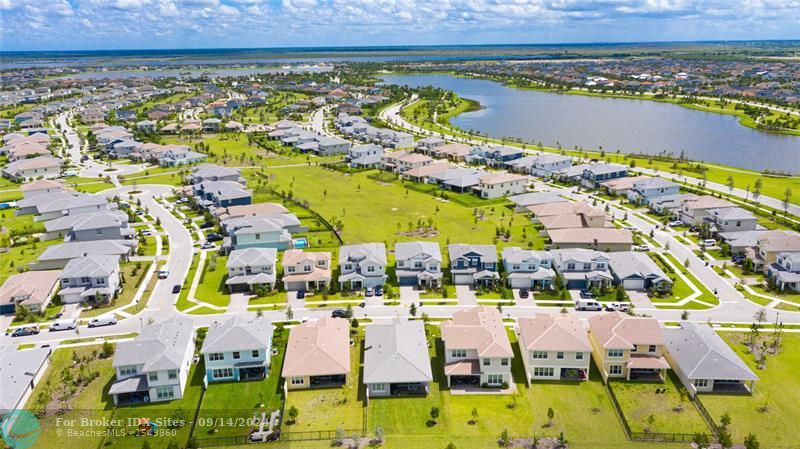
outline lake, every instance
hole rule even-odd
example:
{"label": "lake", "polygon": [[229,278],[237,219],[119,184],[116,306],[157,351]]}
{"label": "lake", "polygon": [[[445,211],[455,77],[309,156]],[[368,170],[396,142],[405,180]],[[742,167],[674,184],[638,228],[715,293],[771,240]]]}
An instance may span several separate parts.
{"label": "lake", "polygon": [[464,130],[475,130],[496,138],[517,137],[532,142],[571,149],[576,146],[596,150],[602,147],[606,152],[641,153],[656,154],[666,151],[678,156],[683,149],[687,158],[761,171],[767,169],[800,173],[800,137],[766,132],[745,127],[738,123],[738,117],[692,110],[674,104],[651,101],[608,98],[514,89],[493,81],[461,78],[448,75],[434,74],[430,75],[385,75],[381,77],[388,83],[416,87],[429,85],[454,91],[460,96],[480,102],[484,109],[459,115],[450,120],[452,124]]}

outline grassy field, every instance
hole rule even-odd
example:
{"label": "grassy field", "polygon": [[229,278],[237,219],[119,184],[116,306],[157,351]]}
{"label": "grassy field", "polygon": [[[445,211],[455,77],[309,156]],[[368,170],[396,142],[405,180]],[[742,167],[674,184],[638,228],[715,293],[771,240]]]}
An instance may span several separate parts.
{"label": "grassy field", "polygon": [[197,270],[199,262],[199,253],[194,253],[186,278],[184,280],[176,305],[177,310],[183,311],[195,305],[193,302],[188,301],[189,288]]}
{"label": "grassy field", "polygon": [[2,227],[3,231],[8,232],[12,235],[27,235],[45,232],[45,227],[43,222],[38,222],[34,221],[34,215],[30,214],[15,216],[13,210],[4,210],[0,212],[0,227]]}
{"label": "grassy field", "polygon": [[757,370],[754,356],[749,353],[745,343],[748,333],[719,333],[759,377],[752,396],[703,394],[698,397],[717,422],[724,413],[728,413],[733,421],[730,427],[736,443],[740,443],[749,432],[755,434],[760,442],[762,448],[779,449],[795,449],[800,438],[800,428],[796,424],[800,418],[800,409],[797,405],[800,401],[800,391],[797,387],[797,368],[800,364],[800,335],[787,333],[782,336],[782,349],[778,355],[769,356],[764,370]]}
{"label": "grassy field", "polygon": [[62,242],[58,240],[52,240],[41,242],[34,242],[9,248],[7,252],[0,253],[0,279],[0,283],[4,282],[9,276],[19,273],[19,270],[27,270],[28,262],[34,262],[43,251],[48,247]]}
{"label": "grassy field", "polygon": [[230,297],[225,282],[227,274],[225,266],[227,260],[227,256],[221,256],[216,258],[216,265],[212,272],[211,265],[212,267],[211,254],[207,254],[202,276],[195,292],[196,299],[210,304],[225,307],[230,303]]}

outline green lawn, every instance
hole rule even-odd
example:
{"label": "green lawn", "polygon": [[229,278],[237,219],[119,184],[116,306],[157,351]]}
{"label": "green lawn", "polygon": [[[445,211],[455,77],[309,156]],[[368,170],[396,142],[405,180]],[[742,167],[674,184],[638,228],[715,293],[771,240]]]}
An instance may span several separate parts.
{"label": "green lawn", "polygon": [[[152,262],[125,262],[120,265],[120,270],[124,279],[123,290],[113,302],[92,309],[81,313],[82,318],[99,316],[109,312],[111,310],[128,305],[131,303],[142,282]],[[145,290],[142,300],[145,305],[149,297]],[[153,278],[158,279],[154,275]]]}
{"label": "green lawn", "polygon": [[193,302],[188,301],[189,287],[195,275],[199,261],[199,253],[194,253],[186,278],[184,280],[178,300],[176,303],[176,307],[179,311],[183,311],[195,305]]}
{"label": "green lawn", "polygon": [[[277,340],[272,343],[279,353],[272,357],[270,372],[266,379],[257,381],[210,383],[204,396],[198,422],[205,424],[196,429],[195,434],[198,438],[233,435],[246,435],[249,430],[255,413],[266,412],[268,417],[272,411],[280,409],[283,401],[282,385],[280,377],[286,342]],[[207,423],[216,423],[216,433],[214,426]]]}
{"label": "green lawn", "polygon": [[27,235],[45,232],[44,222],[34,222],[34,215],[30,214],[15,216],[13,210],[3,210],[0,214],[0,224],[5,232],[8,232],[12,235]]}
{"label": "green lawn", "polygon": [[747,338],[747,333],[724,333],[719,333],[737,353],[753,370],[760,377],[751,396],[703,394],[698,397],[718,423],[721,415],[728,412],[732,420],[731,428],[735,443],[740,443],[749,432],[755,434],[760,442],[762,448],[779,449],[795,449],[800,438],[800,428],[796,424],[800,418],[800,391],[797,387],[797,368],[800,364],[800,335],[789,333],[783,335],[782,349],[778,355],[769,356],[765,370],[758,370],[753,355],[748,353],[748,349],[744,343]]}
{"label": "green lawn", "polygon": [[363,422],[363,400],[366,388],[361,383],[360,369],[362,350],[361,344],[357,344],[351,348],[351,369],[346,386],[335,388],[296,390],[289,391],[286,400],[286,410],[293,406],[297,408],[299,412],[296,422],[284,428],[285,431],[334,430],[340,426],[344,429],[361,429]]}
{"label": "green lawn", "polygon": [[16,274],[27,269],[29,262],[34,262],[44,251],[48,247],[62,242],[58,240],[52,240],[41,242],[34,242],[9,248],[7,252],[0,253],[0,283],[4,282],[11,275]]}
{"label": "green lawn", "polygon": [[156,237],[151,235],[152,236],[146,236],[142,239],[139,240],[139,245],[137,249],[138,254],[144,256],[155,256],[157,250]]}
{"label": "green lawn", "polygon": [[777,298],[800,305],[800,293],[786,292],[781,292],[776,290],[772,291],[768,290],[761,284],[757,285],[752,285],[751,287],[755,292]]}
{"label": "green lawn", "polygon": [[[230,297],[225,282],[227,275],[227,271],[225,267],[227,256],[220,256],[216,258],[216,262],[212,262],[211,257],[211,253],[208,253],[204,266],[200,281],[195,292],[195,299],[217,306],[225,307],[230,303]],[[216,267],[212,267],[215,263]]]}
{"label": "green lawn", "polygon": [[[709,432],[704,420],[691,402],[685,389],[675,375],[670,370],[668,378],[664,383],[641,382],[612,380],[611,385],[630,427],[632,432],[683,433]],[[656,390],[666,388],[666,392],[657,394]]]}

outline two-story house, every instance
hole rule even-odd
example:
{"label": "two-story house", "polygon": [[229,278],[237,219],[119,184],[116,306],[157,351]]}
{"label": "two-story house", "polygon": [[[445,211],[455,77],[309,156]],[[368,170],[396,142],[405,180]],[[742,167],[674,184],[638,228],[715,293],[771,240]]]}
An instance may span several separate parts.
{"label": "two-story house", "polygon": [[198,199],[198,203],[202,206],[207,208],[214,207],[226,207],[240,205],[249,205],[252,201],[252,193],[246,189],[243,185],[236,181],[221,180],[219,181],[203,181],[192,186],[193,193]]}
{"label": "two-story house", "polygon": [[450,388],[468,387],[488,387],[499,388],[512,386],[511,367],[514,354],[500,313],[495,307],[479,306],[474,308],[455,312],[451,319],[442,323],[441,332],[445,352],[444,369]]}
{"label": "two-story house", "polygon": [[629,380],[663,381],[669,365],[665,357],[665,340],[658,321],[652,318],[634,317],[621,312],[599,313],[589,318],[589,338],[592,348],[594,361],[604,380],[611,378],[623,378]]}
{"label": "two-story house", "polygon": [[777,254],[775,261],[767,267],[767,276],[774,280],[776,287],[782,291],[788,290],[795,291],[800,291],[800,252],[795,251],[793,252],[781,252]]}
{"label": "two-story house", "polygon": [[231,251],[226,262],[226,268],[228,272],[226,283],[230,292],[245,291],[254,291],[259,285],[271,291],[275,287],[277,252],[276,248],[246,248]]}
{"label": "two-story house", "polygon": [[438,243],[432,242],[404,242],[395,244],[396,274],[399,286],[416,286],[426,288],[436,288],[441,286],[442,276],[442,257]]}
{"label": "two-story house", "polygon": [[181,316],[175,316],[160,322],[146,325],[135,339],[118,342],[112,364],[116,378],[109,390],[109,394],[113,399],[115,405],[129,404],[145,402],[158,402],[181,399],[186,386],[194,352],[194,333],[192,320]]}
{"label": "two-story house", "polygon": [[209,382],[226,381],[257,380],[265,378],[270,368],[273,329],[270,321],[262,317],[249,318],[244,316],[237,316],[226,321],[213,323],[209,328],[201,350],[205,362],[206,378]]}
{"label": "two-story house", "polygon": [[581,184],[587,188],[594,188],[598,187],[600,183],[606,181],[627,176],[628,167],[620,164],[596,163],[597,164],[592,164],[584,169],[581,175]]}
{"label": "two-story house", "polygon": [[758,225],[758,218],[747,210],[739,207],[727,207],[725,208],[709,210],[704,220],[709,224],[711,232],[715,234],[721,233],[743,231],[752,231],[757,229]]}
{"label": "two-story house", "polygon": [[598,251],[582,249],[573,249],[571,250],[553,250],[551,253],[554,259],[554,266],[557,272],[561,274],[564,279],[567,288],[572,289],[584,289],[601,288],[610,286],[613,280],[613,276],[610,272],[609,267],[610,258],[605,254]]}
{"label": "two-story house", "polygon": [[494,245],[449,244],[448,248],[452,281],[455,285],[465,285],[489,287],[493,287],[499,278],[497,250]]}
{"label": "two-story house", "polygon": [[534,288],[547,289],[552,288],[555,276],[555,272],[553,269],[553,258],[550,253],[543,251],[526,250],[519,247],[505,247],[502,252],[503,266],[507,274],[509,288],[526,289]]}
{"label": "two-story house", "polygon": [[46,232],[43,240],[61,239],[68,242],[73,241],[77,242],[101,240],[119,240],[132,238],[135,232],[129,225],[128,216],[125,212],[117,210],[112,211],[107,210],[103,211],[74,215],[68,215],[44,222]]}
{"label": "two-story house", "polygon": [[350,148],[348,154],[345,159],[348,161],[351,167],[362,168],[373,168],[380,165],[384,152],[384,150],[382,146],[374,144],[367,144],[363,145],[358,145]]}
{"label": "two-story house", "polygon": [[318,320],[308,321],[294,327],[290,331],[283,364],[281,376],[285,379],[287,389],[291,390],[321,387],[337,387],[348,383],[348,378],[351,374],[351,358],[349,326],[348,320],[339,318],[326,317]]}
{"label": "two-story house", "polygon": [[242,177],[241,172],[238,168],[233,168],[215,165],[213,164],[202,164],[192,169],[190,177],[191,181],[191,184],[198,184],[207,181],[230,181],[240,183],[242,186],[246,185],[246,180]]}
{"label": "two-story house", "polygon": [[520,318],[518,322],[520,347],[527,376],[531,381],[542,380],[589,380],[590,364],[592,348],[589,341],[587,332],[577,317],[570,315],[537,314],[531,318]]}
{"label": "two-story house", "polygon": [[630,201],[638,204],[647,205],[654,199],[670,195],[675,195],[679,194],[680,188],[679,184],[667,180],[660,177],[650,177],[634,182],[633,187],[627,192],[627,196]]}
{"label": "two-story house", "polygon": [[310,291],[316,291],[324,289],[330,284],[331,278],[331,271],[330,267],[331,259],[331,252],[307,252],[297,249],[291,249],[284,252],[282,264],[284,270],[283,279],[284,286],[287,291],[297,291],[301,290]]}
{"label": "two-story house", "polygon": [[263,248],[274,248],[281,250],[289,248],[292,243],[292,235],[287,228],[287,222],[285,218],[289,217],[289,213],[281,216],[268,216],[246,217],[225,222],[224,227],[230,238],[223,245],[224,250],[256,247]]}
{"label": "two-story house", "polygon": [[387,258],[385,245],[381,243],[366,243],[362,244],[345,245],[339,248],[339,266],[340,274],[338,278],[341,289],[348,287],[354,291],[364,288],[372,288],[384,285],[387,279],[386,272]]}
{"label": "two-story house", "polygon": [[734,207],[733,204],[723,199],[705,195],[700,196],[690,196],[683,199],[677,213],[679,219],[688,226],[698,226],[702,224],[704,220],[709,214],[711,210]]}
{"label": "two-story house", "polygon": [[63,303],[69,304],[87,301],[93,301],[98,304],[103,303],[116,295],[120,288],[120,279],[119,256],[113,255],[90,255],[70,260],[59,275],[61,287],[59,294]]}
{"label": "two-story house", "polygon": [[757,271],[767,273],[769,266],[777,261],[778,254],[786,252],[800,252],[800,234],[794,231],[784,230],[770,230],[759,234],[755,240],[755,245],[745,249],[745,254],[747,258],[753,262],[754,270]]}
{"label": "two-story house", "polygon": [[490,199],[499,198],[505,196],[519,194],[525,192],[528,184],[528,176],[505,172],[495,172],[480,177],[478,186],[481,198]]}

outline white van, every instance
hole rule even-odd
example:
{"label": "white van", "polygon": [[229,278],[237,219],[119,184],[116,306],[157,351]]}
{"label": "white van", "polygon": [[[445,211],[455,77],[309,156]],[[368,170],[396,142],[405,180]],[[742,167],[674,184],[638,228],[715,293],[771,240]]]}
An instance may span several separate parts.
{"label": "white van", "polygon": [[707,247],[715,246],[717,244],[716,240],[712,239],[706,239],[701,241],[701,245]]}
{"label": "white van", "polygon": [[602,306],[599,302],[592,300],[584,300],[582,299],[575,302],[575,309],[579,311],[602,311]]}
{"label": "white van", "polygon": [[50,327],[49,330],[52,332],[56,331],[69,330],[75,329],[77,326],[77,321],[74,319],[64,319],[53,322]]}
{"label": "white van", "polygon": [[101,315],[103,316],[96,317],[91,319],[88,324],[88,327],[108,326],[117,324],[117,318],[113,315]]}

